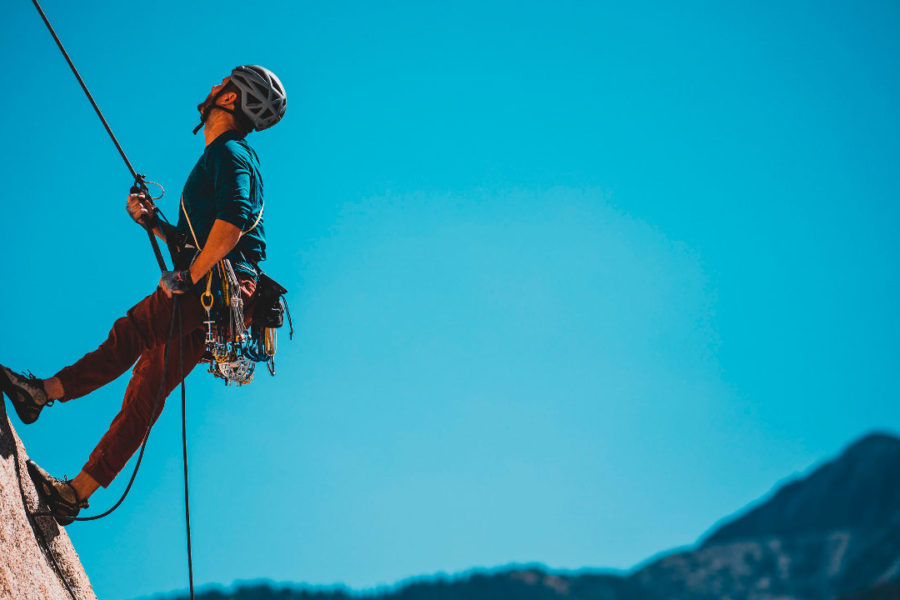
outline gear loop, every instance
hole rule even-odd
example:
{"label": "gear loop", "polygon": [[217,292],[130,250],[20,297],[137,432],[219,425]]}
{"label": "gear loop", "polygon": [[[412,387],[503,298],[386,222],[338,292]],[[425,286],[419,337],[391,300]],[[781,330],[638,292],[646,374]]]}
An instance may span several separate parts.
{"label": "gear loop", "polygon": [[[145,179],[144,182],[144,188],[147,190],[149,198],[154,201],[158,200],[164,197],[166,192],[164,187],[159,183],[154,181],[150,181]],[[149,189],[147,189],[147,185],[155,186],[159,188],[160,192],[158,196],[149,195]]]}

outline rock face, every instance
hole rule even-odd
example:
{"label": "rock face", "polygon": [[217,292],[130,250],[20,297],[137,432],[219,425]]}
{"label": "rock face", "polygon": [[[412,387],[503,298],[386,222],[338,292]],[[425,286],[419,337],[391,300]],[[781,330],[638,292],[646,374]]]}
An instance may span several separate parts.
{"label": "rock face", "polygon": [[23,445],[12,426],[6,412],[6,401],[0,394],[0,598],[20,600],[97,600],[85,572],[66,532],[49,516],[29,516],[33,513],[48,511],[47,506],[41,502],[24,466],[27,456]]}

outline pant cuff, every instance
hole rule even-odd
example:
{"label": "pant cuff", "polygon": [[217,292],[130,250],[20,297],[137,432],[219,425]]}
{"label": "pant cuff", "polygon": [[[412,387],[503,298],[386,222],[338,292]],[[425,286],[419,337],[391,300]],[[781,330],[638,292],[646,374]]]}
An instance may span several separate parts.
{"label": "pant cuff", "polygon": [[118,473],[111,473],[109,469],[97,464],[90,460],[83,468],[82,470],[91,477],[104,488],[107,488],[111,483],[117,474]]}
{"label": "pant cuff", "polygon": [[80,395],[71,394],[70,391],[76,387],[76,385],[67,374],[69,367],[67,367],[52,376],[58,379],[63,388],[63,396],[55,401],[64,402],[80,397]]}

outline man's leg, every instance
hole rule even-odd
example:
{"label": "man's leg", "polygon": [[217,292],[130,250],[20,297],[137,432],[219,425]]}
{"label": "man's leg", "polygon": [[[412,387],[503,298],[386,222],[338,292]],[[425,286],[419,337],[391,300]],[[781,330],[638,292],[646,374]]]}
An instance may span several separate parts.
{"label": "man's leg", "polygon": [[[164,347],[158,347],[148,351],[140,357],[128,386],[121,410],[79,474],[71,482],[80,499],[86,499],[101,486],[107,487],[139,447],[148,428],[157,419],[163,408],[165,398],[180,382],[181,367],[178,363],[177,340],[169,350],[170,354],[166,371],[166,385],[158,406],[154,409],[161,379]],[[201,359],[205,349],[205,332],[194,324],[194,331],[183,338],[184,348],[184,373],[185,377]],[[245,308],[245,323],[249,327],[255,302],[256,280],[240,276],[241,293]],[[185,320],[185,331],[189,322],[202,324],[203,314],[193,310]]]}
{"label": "man's leg", "polygon": [[[72,365],[64,368],[51,379],[45,380],[44,385],[48,399],[66,401],[80,397],[116,379],[132,366],[141,354],[148,349],[163,346],[168,339],[173,313],[173,300],[165,295],[159,288],[128,310],[126,315],[115,322],[106,340],[94,351],[86,355]],[[185,334],[202,325],[202,309],[197,298],[192,295],[183,295],[181,300]],[[177,323],[173,341],[178,341]]]}
{"label": "man's leg", "polygon": [[[205,349],[205,334],[201,326],[205,314],[196,297],[181,296],[183,318],[179,336],[183,336],[184,347],[180,350],[177,338],[170,349],[168,361],[164,361],[165,349],[163,345],[145,350],[135,369],[119,413],[78,476],[71,481],[59,480],[29,461],[29,473],[59,523],[65,525],[73,521],[81,509],[87,507],[87,499],[101,485],[106,487],[121,470],[140,445],[152,424],[161,412],[165,397],[180,383],[182,371],[186,376],[199,361]],[[249,327],[252,318],[256,280],[239,277],[242,297],[244,301],[246,323]],[[163,362],[167,362],[165,382],[162,382]],[[161,382],[163,395],[159,396]],[[161,319],[171,315],[163,314]]]}
{"label": "man's leg", "polygon": [[[51,379],[41,380],[27,372],[19,373],[0,365],[0,388],[10,398],[17,413],[26,425],[37,420],[43,408],[58,400],[67,401],[84,395],[117,378],[127,370],[143,352],[151,348],[164,345],[169,338],[169,332],[173,325],[173,300],[158,289],[128,311],[126,316],[116,321],[108,337],[97,350],[86,355],[73,365],[65,368]],[[202,328],[205,315],[198,297],[191,294],[179,295],[182,317],[181,333],[185,334]],[[176,341],[179,334],[172,329]]]}
{"label": "man's leg", "polygon": [[[161,413],[167,396],[181,381],[181,368],[178,362],[178,346],[176,341],[169,350],[165,387],[157,407],[156,405],[162,373],[164,346],[153,348],[143,354],[135,367],[120,411],[82,469],[72,482],[79,498],[86,499],[101,486],[107,487],[141,445],[148,427],[154,423]],[[201,359],[206,348],[206,335],[202,328],[193,324],[194,330],[183,337],[184,349],[184,372],[185,378]],[[245,309],[244,318],[249,328],[255,302],[256,280],[240,277],[241,293]],[[189,317],[185,315],[185,332],[188,322],[202,324],[203,313],[194,311]],[[196,304],[193,308],[199,307],[199,300],[193,299]]]}
{"label": "man's leg", "polygon": [[[177,338],[170,346],[162,391],[160,387],[163,377],[165,345],[156,347],[146,351],[139,359],[127,388],[121,409],[85,464],[81,473],[71,481],[80,499],[86,499],[100,486],[107,487],[140,446],[149,427],[156,421],[164,406],[166,397],[181,383],[182,366],[179,362],[179,346]],[[183,372],[186,377],[200,360],[205,350],[203,331],[195,331],[182,339],[184,360]]]}

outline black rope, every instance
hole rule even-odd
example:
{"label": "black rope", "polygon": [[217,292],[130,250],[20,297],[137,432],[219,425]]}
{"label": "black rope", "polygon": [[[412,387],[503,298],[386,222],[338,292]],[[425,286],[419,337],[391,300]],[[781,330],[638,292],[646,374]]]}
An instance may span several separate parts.
{"label": "black rope", "polygon": [[[153,417],[160,408],[160,404],[165,394],[165,387],[169,353],[174,333],[174,326],[177,318],[179,325],[179,356],[181,383],[182,413],[182,437],[184,472],[185,506],[190,599],[193,600],[194,594],[190,520],[188,486],[188,461],[186,435],[186,388],[184,370],[184,354],[183,319],[179,297],[174,295],[173,313],[171,318],[168,337],[164,350],[162,378],[153,411],[142,441],[136,463],[129,481],[121,497],[111,508],[97,515],[86,517],[75,517],[74,521],[93,521],[107,516],[116,510],[124,501],[132,487],[141,464],[146,446],[153,424]],[[55,516],[50,512],[29,513],[26,504],[26,509],[29,519],[33,516]],[[58,566],[57,570],[62,581],[69,589],[69,585]],[[44,539],[44,545],[55,565],[55,559]],[[24,493],[21,489],[21,477],[19,482],[24,504]],[[19,468],[16,462],[17,474]]]}
{"label": "black rope", "polygon": [[137,461],[129,481],[120,499],[108,510],[97,515],[86,517],[76,517],[75,521],[93,521],[107,516],[117,509],[124,501],[134,482],[140,466],[153,424],[154,416],[160,408],[161,402],[165,395],[165,387],[168,364],[169,351],[174,333],[174,327],[177,317],[180,323],[181,317],[180,306],[176,297],[172,317],[170,321],[169,334],[164,350],[162,376],[155,404],[142,441]]}
{"label": "black rope", "polygon": [[37,0],[32,0],[36,8],[67,62],[101,121],[106,130],[136,182],[142,177],[138,175],[129,160],[91,94],[79,73],[73,63]]}
{"label": "black rope", "polygon": [[[152,426],[154,417],[165,394],[169,349],[171,344],[176,316],[179,323],[179,349],[182,402],[182,436],[184,471],[185,506],[189,579],[191,600],[194,598],[188,484],[188,463],[186,433],[186,389],[184,379],[183,322],[179,298],[175,295],[168,339],[164,351],[162,378],[153,413],[141,444],[140,451],[133,473],[120,499],[108,510],[96,516],[75,518],[79,521],[89,521],[99,519],[109,515],[121,505],[132,487],[141,463]],[[31,0],[41,17],[126,165],[134,181],[131,193],[145,193],[149,201],[153,199],[147,187],[145,176],[137,173],[125,153],[89,90],[37,0]],[[167,222],[159,209],[153,204],[150,216],[142,221],[161,271],[166,271],[166,266],[153,230],[160,222],[158,217]],[[56,564],[58,571],[71,595],[75,598],[70,587]]]}
{"label": "black rope", "polygon": [[[186,424],[186,389],[184,369],[184,345],[182,313],[178,309],[178,317],[180,333],[179,356],[181,387],[182,433],[185,511],[187,550],[190,599],[194,600],[194,591],[192,557],[192,547],[189,502],[188,469],[188,458]],[[176,307],[178,302],[176,297]]]}
{"label": "black rope", "polygon": [[[148,200],[152,198],[146,185],[146,180],[145,176],[137,173],[128,158],[85,83],[37,0],[32,1],[80,85],[122,158],[134,181],[132,193],[146,192]],[[165,264],[153,231],[156,221],[158,210],[155,206],[149,218],[144,219],[141,224],[146,228],[156,259],[162,271],[166,271]]]}
{"label": "black rope", "polygon": [[[153,417],[159,409],[161,400],[164,396],[169,351],[174,333],[174,326],[177,318],[179,325],[180,334],[183,333],[182,320],[179,298],[175,296],[168,338],[164,349],[163,368],[161,382],[151,418],[141,444],[138,458],[129,481],[120,499],[108,510],[100,514],[87,517],[75,517],[74,521],[93,521],[107,516],[116,510],[125,500],[135,480],[140,467],[153,422]],[[33,522],[33,517],[44,516],[50,516],[55,518],[52,512],[39,512],[31,513],[28,508],[24,492],[22,488],[20,468],[18,463],[16,447],[16,469],[20,492],[25,510],[32,527],[36,532],[46,553],[50,558],[59,577],[74,600],[77,599],[60,567],[41,530],[39,525]],[[187,511],[187,474],[186,431],[184,419],[186,395],[185,390],[183,360],[183,336],[179,341],[179,352],[181,365],[182,409],[183,423],[182,427],[185,462],[185,498]],[[191,596],[193,600],[193,582],[192,563],[190,547],[190,525],[188,512],[187,526],[188,530],[188,559]]]}

